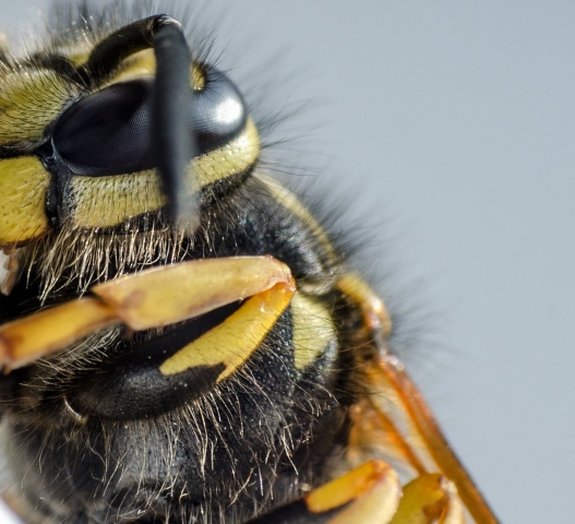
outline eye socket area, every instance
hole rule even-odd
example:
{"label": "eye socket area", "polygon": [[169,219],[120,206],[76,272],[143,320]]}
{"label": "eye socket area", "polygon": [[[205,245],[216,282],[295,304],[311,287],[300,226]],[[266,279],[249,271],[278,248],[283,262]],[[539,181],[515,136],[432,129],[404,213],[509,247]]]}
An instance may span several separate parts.
{"label": "eye socket area", "polygon": [[[152,169],[157,166],[157,153],[152,135],[154,83],[153,79],[143,78],[110,85],[81,99],[67,109],[55,123],[52,134],[52,152],[70,171],[73,175],[95,177],[131,173]],[[241,134],[247,123],[247,110],[240,92],[225,74],[210,66],[204,66],[204,88],[192,91],[192,87],[183,108],[190,128],[189,145],[195,144],[197,156],[204,155],[229,143]]]}
{"label": "eye socket area", "polygon": [[[76,86],[55,109],[52,117],[41,122],[38,141],[12,158],[3,159],[3,173],[17,173],[19,177],[5,176],[0,182],[11,203],[5,227],[0,229],[0,245],[23,245],[65,225],[80,229],[103,229],[143,224],[138,218],[149,214],[180,231],[194,231],[200,213],[198,192],[202,192],[202,202],[240,184],[252,171],[258,160],[261,149],[258,129],[248,114],[242,96],[226,75],[202,61],[193,61],[181,25],[168,15],[157,15],[134,22],[110,34],[76,60],[73,54],[33,56],[29,61],[34,67],[50,71],[66,85]],[[34,192],[19,182],[30,178],[33,172]],[[216,187],[217,191],[203,191],[204,186]],[[31,205],[37,213],[33,217],[29,211]]]}

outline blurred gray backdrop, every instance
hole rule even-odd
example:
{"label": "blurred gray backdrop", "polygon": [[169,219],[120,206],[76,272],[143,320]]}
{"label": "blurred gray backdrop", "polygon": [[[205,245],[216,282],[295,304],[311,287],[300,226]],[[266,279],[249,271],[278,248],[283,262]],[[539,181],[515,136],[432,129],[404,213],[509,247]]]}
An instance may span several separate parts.
{"label": "blurred gray backdrop", "polygon": [[[574,512],[572,472],[575,468],[575,426],[571,416],[575,399],[572,326],[575,309],[574,247],[575,153],[573,146],[575,119],[575,3],[569,0],[553,2],[489,0],[481,2],[454,0],[385,2],[381,1],[345,2],[292,0],[288,2],[211,0],[208,19],[217,22],[223,64],[251,90],[260,85],[269,110],[291,111],[302,101],[310,102],[294,114],[284,133],[304,138],[283,148],[293,165],[299,187],[310,181],[320,195],[327,186],[334,189],[355,234],[371,244],[369,263],[381,287],[409,318],[400,345],[412,346],[406,357],[452,443],[504,523],[572,522]],[[21,0],[0,11],[0,25],[17,42],[49,6],[44,0]],[[301,176],[305,163],[315,166],[310,176]]]}

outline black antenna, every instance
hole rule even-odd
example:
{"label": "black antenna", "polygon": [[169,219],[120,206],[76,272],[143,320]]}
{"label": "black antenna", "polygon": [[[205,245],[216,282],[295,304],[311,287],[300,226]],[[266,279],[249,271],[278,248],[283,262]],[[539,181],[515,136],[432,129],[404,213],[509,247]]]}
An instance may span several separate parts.
{"label": "black antenna", "polygon": [[152,108],[152,134],[158,158],[158,165],[168,199],[170,216],[174,223],[183,228],[193,227],[193,221],[197,219],[197,203],[195,198],[194,185],[195,177],[188,177],[188,164],[197,151],[197,144],[189,138],[194,135],[187,109],[194,91],[190,86],[190,53],[180,25],[171,18],[162,20],[155,37],[154,48],[157,65]]}
{"label": "black antenna", "polygon": [[198,205],[195,195],[195,177],[188,175],[188,165],[198,150],[193,137],[192,123],[188,119],[190,102],[193,92],[190,83],[191,56],[182,26],[178,21],[168,15],[156,15],[132,23],[112,33],[94,48],[86,64],[77,71],[77,80],[89,86],[98,86],[111,75],[125,58],[141,50],[153,48],[156,60],[156,74],[152,98],[152,141],[156,151],[158,168],[168,202],[168,211],[173,224],[188,229],[196,226]]}

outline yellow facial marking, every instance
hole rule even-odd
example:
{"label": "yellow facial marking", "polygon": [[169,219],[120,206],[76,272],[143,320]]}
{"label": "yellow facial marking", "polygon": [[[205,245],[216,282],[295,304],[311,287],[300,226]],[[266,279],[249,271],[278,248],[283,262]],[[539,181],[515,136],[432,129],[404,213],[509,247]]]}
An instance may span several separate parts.
{"label": "yellow facial marking", "polygon": [[158,210],[166,204],[166,200],[161,188],[159,178],[155,171],[150,170],[132,174],[96,177],[73,176],[71,183],[73,199],[76,205],[73,215],[73,221],[80,227],[90,228],[115,226],[131,218],[149,212]]}
{"label": "yellow facial marking", "polygon": [[[72,219],[78,227],[90,228],[115,226],[132,217],[159,210],[167,203],[161,188],[160,180],[154,169],[131,174],[96,177],[73,176],[71,184],[75,209]],[[244,131],[234,140],[215,150],[195,158],[191,164],[190,177],[195,177],[195,185],[200,189],[210,184],[238,174],[250,168],[257,160],[260,150],[259,136],[253,120],[248,120]]]}
{"label": "yellow facial marking", "polygon": [[193,63],[191,70],[190,78],[190,82],[194,90],[200,90],[204,89],[206,80],[204,74],[199,66],[195,63]]}
{"label": "yellow facial marking", "polygon": [[237,138],[217,149],[199,157],[194,160],[193,167],[198,184],[200,188],[204,187],[210,184],[240,173],[248,169],[256,163],[260,153],[260,143],[258,131],[252,119],[248,119],[244,130]]}
{"label": "yellow facial marking", "polygon": [[156,65],[153,49],[146,49],[129,56],[122,63],[118,72],[106,85],[115,84],[121,82],[128,81],[144,77],[152,77],[155,75]]}
{"label": "yellow facial marking", "polygon": [[[156,63],[153,49],[146,49],[129,56],[123,61],[118,72],[106,85],[115,84],[121,82],[128,81],[144,77],[154,77],[156,69]],[[193,62],[190,72],[190,84],[194,90],[202,90],[205,86],[205,77],[199,66]]]}
{"label": "yellow facial marking", "polygon": [[234,313],[223,322],[180,350],[160,366],[160,372],[165,375],[173,375],[197,366],[215,366],[223,363],[226,367],[218,377],[217,382],[224,380],[252,356],[279,317],[289,304],[294,291],[282,283],[250,298]]}
{"label": "yellow facial marking", "polygon": [[53,72],[42,70],[22,70],[2,76],[2,88],[0,92],[0,144],[7,144],[25,140],[37,140],[42,137],[44,130],[49,123],[59,115],[65,102],[74,94],[73,88],[70,84]]}
{"label": "yellow facial marking", "polygon": [[2,200],[0,207],[0,246],[6,246],[24,242],[43,235],[47,232],[48,226],[45,210],[46,193],[50,180],[50,176],[36,157],[21,157],[17,158],[0,160],[0,193]]}
{"label": "yellow facial marking", "polygon": [[295,353],[294,358],[296,368],[302,370],[317,359],[336,338],[336,333],[330,313],[324,303],[296,292],[291,304],[293,323],[293,341]]}

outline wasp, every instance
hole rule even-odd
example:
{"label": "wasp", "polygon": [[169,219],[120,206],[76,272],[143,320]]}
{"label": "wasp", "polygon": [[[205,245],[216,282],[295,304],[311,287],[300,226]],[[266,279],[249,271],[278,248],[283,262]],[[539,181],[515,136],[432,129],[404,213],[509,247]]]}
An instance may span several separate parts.
{"label": "wasp", "polygon": [[3,50],[0,65],[0,243],[4,256],[0,303],[0,409],[3,453],[8,462],[3,498],[25,522],[105,523],[109,522],[354,523],[461,522],[496,522],[494,515],[447,444],[424,401],[391,348],[392,321],[383,301],[348,263],[329,232],[294,193],[270,176],[261,161],[261,127],[234,81],[191,43],[184,14],[156,12],[151,5],[115,3],[93,11],[83,4],[58,11],[58,29],[39,52],[19,57]]}

